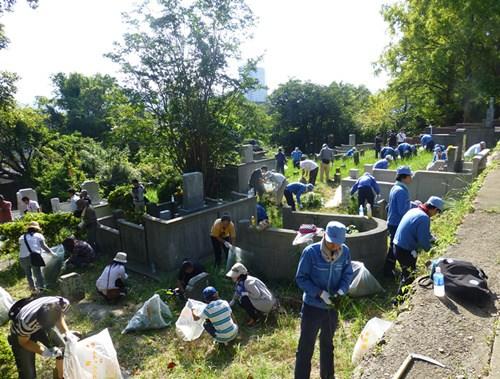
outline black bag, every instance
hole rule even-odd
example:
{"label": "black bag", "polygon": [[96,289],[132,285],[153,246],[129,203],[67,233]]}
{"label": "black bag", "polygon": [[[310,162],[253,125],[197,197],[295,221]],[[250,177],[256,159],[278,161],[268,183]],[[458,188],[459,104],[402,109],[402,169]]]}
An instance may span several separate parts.
{"label": "black bag", "polygon": [[330,160],[326,159],[322,159],[322,163],[327,164],[331,163],[330,162]]}
{"label": "black bag", "polygon": [[[491,293],[488,288],[487,281],[488,277],[483,270],[466,261],[447,258],[438,262],[435,267],[440,267],[445,279],[445,287],[446,293],[458,299],[464,300],[470,303],[483,304],[491,299]],[[431,278],[434,273],[435,268],[432,269]]]}
{"label": "black bag", "polygon": [[35,253],[32,251],[30,246],[27,240],[26,233],[24,236],[24,241],[30,253],[30,261],[32,266],[37,267],[41,267],[45,266],[45,263],[40,253]]}

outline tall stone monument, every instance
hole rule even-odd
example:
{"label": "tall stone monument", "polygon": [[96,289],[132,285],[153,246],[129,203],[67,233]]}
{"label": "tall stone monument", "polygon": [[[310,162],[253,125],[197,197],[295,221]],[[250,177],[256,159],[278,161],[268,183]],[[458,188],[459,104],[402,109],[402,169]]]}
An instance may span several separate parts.
{"label": "tall stone monument", "polygon": [[204,193],[203,174],[200,172],[192,172],[183,174],[183,210],[196,210],[205,207],[204,198]]}
{"label": "tall stone monument", "polygon": [[89,196],[93,205],[97,205],[101,202],[101,198],[99,192],[99,185],[97,182],[93,181],[86,181],[81,184],[81,189],[83,190],[87,190]]}
{"label": "tall stone monument", "polygon": [[485,127],[490,128],[494,127],[493,126],[494,118],[495,116],[494,99],[493,97],[490,97],[489,102],[489,106],[486,113],[485,126]]}
{"label": "tall stone monument", "polygon": [[453,169],[456,172],[462,172],[463,170],[463,161],[464,163],[463,155],[465,151],[466,147],[466,133],[465,129],[461,128],[456,130],[457,150],[455,163]]}
{"label": "tall stone monument", "polygon": [[349,134],[349,145],[351,146],[355,146],[356,144],[356,134]]}
{"label": "tall stone monument", "polygon": [[245,145],[242,145],[240,148],[241,163],[248,163],[253,162],[254,158],[253,153],[253,146],[249,144]]}

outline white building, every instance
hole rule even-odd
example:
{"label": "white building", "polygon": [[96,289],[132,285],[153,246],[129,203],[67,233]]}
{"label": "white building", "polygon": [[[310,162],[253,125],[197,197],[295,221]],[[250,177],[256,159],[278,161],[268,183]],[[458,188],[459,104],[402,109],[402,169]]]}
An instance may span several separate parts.
{"label": "white building", "polygon": [[[253,90],[246,93],[245,97],[250,101],[258,103],[262,103],[266,101],[267,97],[267,88],[261,88]],[[265,76],[265,70],[261,67],[257,67],[256,70],[250,73],[250,77],[258,80],[259,85],[266,87]]]}

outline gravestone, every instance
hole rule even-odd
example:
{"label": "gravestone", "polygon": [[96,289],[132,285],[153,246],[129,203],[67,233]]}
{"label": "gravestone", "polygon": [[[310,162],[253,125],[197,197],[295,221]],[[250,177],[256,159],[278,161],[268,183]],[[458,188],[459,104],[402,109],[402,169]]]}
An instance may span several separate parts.
{"label": "gravestone", "polygon": [[494,102],[494,98],[492,97],[490,97],[489,102],[489,106],[486,113],[485,126],[485,127],[490,128],[494,127],[493,126],[495,114]]}
{"label": "gravestone", "polygon": [[60,212],[60,202],[59,198],[51,198],[50,200],[52,211],[53,213]]}
{"label": "gravestone", "polygon": [[349,145],[351,146],[355,146],[356,144],[356,135],[354,134],[349,134]]}
{"label": "gravestone", "polygon": [[100,204],[101,200],[99,192],[99,185],[97,182],[93,181],[86,181],[81,184],[81,189],[87,191],[90,198],[92,202],[92,205],[96,205]]}
{"label": "gravestone", "polygon": [[34,189],[30,188],[26,188],[24,189],[20,189],[16,194],[18,210],[22,213],[26,210],[26,206],[22,201],[21,199],[26,196],[27,197],[31,200],[34,200],[38,202],[38,198],[37,193]]}
{"label": "gravestone", "polygon": [[203,301],[203,289],[211,285],[210,274],[203,272],[190,279],[185,289],[185,294],[186,298],[189,298],[201,301]]}
{"label": "gravestone", "polygon": [[359,165],[360,161],[360,155],[359,151],[355,151],[353,154],[353,160],[355,165]]}
{"label": "gravestone", "polygon": [[336,185],[340,185],[341,181],[341,175],[340,168],[336,166],[334,178],[334,182]]}
{"label": "gravestone", "polygon": [[449,172],[453,172],[454,170],[455,164],[457,157],[457,147],[453,146],[449,146],[447,149],[447,171]]}
{"label": "gravestone", "polygon": [[60,288],[61,295],[66,298],[72,301],[77,301],[82,300],[85,296],[85,291],[81,277],[78,273],[73,272],[68,274],[61,276],[58,281]]}
{"label": "gravestone", "polygon": [[204,207],[204,191],[203,174],[200,172],[194,172],[190,173],[183,174],[183,209],[188,210],[194,210],[199,209]]}
{"label": "gravestone", "polygon": [[457,149],[457,151],[455,163],[453,168],[454,172],[462,172],[463,168],[463,161],[464,163],[463,157],[466,147],[466,138],[465,129],[461,128],[460,129],[456,129]]}
{"label": "gravestone", "polygon": [[364,171],[368,173],[373,174],[373,166],[375,165],[371,164],[365,164],[364,167]]}
{"label": "gravestone", "polygon": [[359,170],[357,169],[350,169],[349,171],[349,175],[351,179],[358,179],[359,175]]}
{"label": "gravestone", "polygon": [[254,161],[254,157],[253,146],[249,144],[245,145],[242,145],[240,148],[241,163],[249,163]]}

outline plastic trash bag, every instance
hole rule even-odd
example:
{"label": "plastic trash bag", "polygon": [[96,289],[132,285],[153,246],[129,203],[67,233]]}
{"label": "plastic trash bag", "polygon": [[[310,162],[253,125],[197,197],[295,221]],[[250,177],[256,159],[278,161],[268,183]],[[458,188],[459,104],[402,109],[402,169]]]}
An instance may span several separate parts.
{"label": "plastic trash bag", "polygon": [[65,346],[63,363],[64,377],[67,379],[95,379],[99,378],[106,379],[122,379],[121,372],[117,357],[116,351],[107,328],[99,333],[99,334],[86,338],[75,343],[69,343]]}
{"label": "plastic trash bag", "polygon": [[8,292],[0,286],[0,325],[3,325],[9,318],[8,313],[11,307],[14,303],[15,302]]}
{"label": "plastic trash bag", "polygon": [[143,306],[135,313],[121,333],[124,334],[132,331],[164,328],[170,325],[171,321],[165,321],[165,319],[172,319],[172,314],[167,304],[163,302],[157,293],[145,302]]}
{"label": "plastic trash bag", "polygon": [[176,331],[179,337],[184,341],[192,341],[198,339],[204,331],[203,322],[205,321],[201,319],[196,321],[195,321],[193,317],[191,311],[192,309],[197,316],[201,314],[205,308],[206,304],[202,302],[191,299],[188,299],[176,323]]}
{"label": "plastic trash bag", "polygon": [[42,270],[47,286],[53,286],[57,283],[64,261],[64,247],[61,245],[55,245],[57,246],[50,248],[57,256],[50,255],[45,252],[42,252],[42,258],[44,259],[45,265]]}
{"label": "plastic trash bag", "polygon": [[240,248],[236,246],[232,245],[232,246],[229,250],[227,259],[226,264],[226,272],[230,270],[232,266],[236,263],[242,263],[247,266],[252,264],[252,260],[254,259],[254,253]]}
{"label": "plastic trash bag", "polygon": [[354,273],[354,277],[349,288],[348,295],[352,297],[357,297],[366,296],[382,292],[384,292],[384,290],[377,280],[364,265],[362,262],[352,261],[352,268]]}
{"label": "plastic trash bag", "polygon": [[367,351],[375,345],[382,337],[387,330],[391,327],[393,323],[388,321],[383,320],[375,317],[369,320],[363,329],[359,337],[353,350],[352,357],[352,363],[355,364],[359,362]]}

